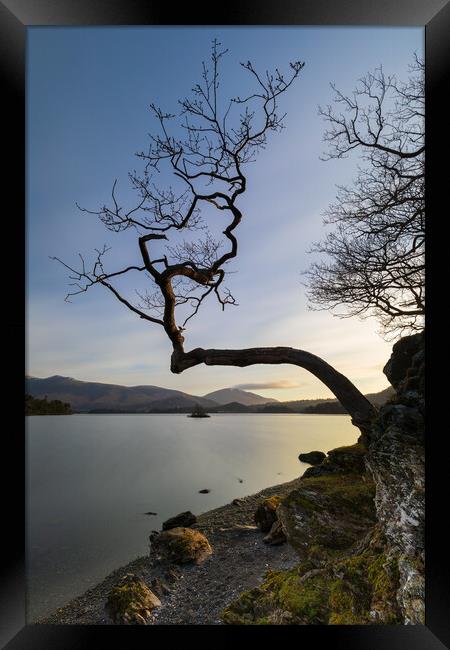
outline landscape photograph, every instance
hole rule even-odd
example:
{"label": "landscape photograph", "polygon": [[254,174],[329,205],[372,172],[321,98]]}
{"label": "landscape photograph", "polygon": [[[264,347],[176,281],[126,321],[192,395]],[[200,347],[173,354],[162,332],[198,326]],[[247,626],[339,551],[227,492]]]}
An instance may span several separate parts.
{"label": "landscape photograph", "polygon": [[34,27],[27,34],[26,353],[25,384],[26,448],[26,619],[39,625],[425,625],[425,324],[425,100],[424,29],[420,27],[197,26]]}

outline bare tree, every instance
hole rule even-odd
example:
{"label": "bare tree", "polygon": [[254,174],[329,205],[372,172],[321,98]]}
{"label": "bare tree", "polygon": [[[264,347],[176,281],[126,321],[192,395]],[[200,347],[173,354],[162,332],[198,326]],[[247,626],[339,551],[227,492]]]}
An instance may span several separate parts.
{"label": "bare tree", "polygon": [[392,76],[386,76],[381,67],[362,78],[351,96],[344,95],[333,86],[335,107],[320,108],[319,112],[330,126],[323,137],[330,147],[325,159],[344,158],[354,150],[360,151],[363,163],[352,187],[338,187],[337,201],[325,213],[325,223],[337,226],[322,241],[314,245],[312,252],[326,254],[325,260],[314,263],[307,272],[310,304],[313,308],[330,309],[338,316],[377,316],[385,334],[393,336],[422,329],[424,313],[424,224],[425,212],[424,189],[424,160],[425,154],[424,131],[424,63],[415,56],[408,80],[402,84]]}
{"label": "bare tree", "polygon": [[[238,244],[235,232],[243,216],[238,206],[239,197],[246,191],[245,169],[266,146],[269,134],[282,130],[285,115],[279,112],[279,99],[297,79],[304,64],[298,61],[290,63],[289,74],[279,71],[259,73],[250,61],[241,64],[249,74],[254,86],[247,96],[232,98],[224,104],[219,95],[219,64],[226,51],[214,40],[209,65],[203,63],[201,82],[192,88],[192,95],[180,101],[178,119],[155,105],[151,107],[160,131],[151,137],[148,149],[137,154],[144,162],[143,174],[130,173],[129,178],[139,197],[135,206],[127,211],[119,204],[114,183],[110,205],[91,212],[97,215],[109,230],[116,232],[132,229],[136,231],[141,263],[113,272],[106,272],[104,266],[105,248],[98,250],[93,268],[88,271],[82,257],[80,270],[61,262],[70,270],[74,288],[66,298],[81,293],[98,284],[107,288],[116,298],[140,317],[163,327],[172,344],[171,369],[176,374],[199,364],[240,366],[289,363],[307,369],[326,384],[350,413],[356,425],[365,431],[375,409],[350,381],[320,358],[308,352],[287,347],[255,348],[236,350],[198,348],[184,352],[184,331],[189,320],[196,315],[207,297],[215,296],[222,308],[236,303],[234,297],[224,284],[228,263],[237,256]],[[133,272],[144,273],[154,289],[139,294],[140,302],[135,304],[121,294],[113,283],[118,277]],[[162,168],[169,169],[178,186],[162,188],[155,184],[154,177]],[[227,221],[220,240],[215,237],[207,218],[211,211]],[[179,239],[184,234],[193,232],[194,239]]]}

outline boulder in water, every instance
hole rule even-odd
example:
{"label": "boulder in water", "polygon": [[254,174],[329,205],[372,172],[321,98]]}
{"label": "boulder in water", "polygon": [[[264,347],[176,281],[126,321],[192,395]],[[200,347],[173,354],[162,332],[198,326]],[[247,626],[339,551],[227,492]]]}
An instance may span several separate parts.
{"label": "boulder in water", "polygon": [[317,465],[321,463],[325,459],[326,455],[324,452],[318,451],[312,451],[307,453],[301,453],[298,458],[302,462],[312,465]]}
{"label": "boulder in water", "polygon": [[197,522],[197,517],[193,513],[189,511],[185,511],[163,522],[162,527],[162,531],[168,530],[179,527],[189,527]]}

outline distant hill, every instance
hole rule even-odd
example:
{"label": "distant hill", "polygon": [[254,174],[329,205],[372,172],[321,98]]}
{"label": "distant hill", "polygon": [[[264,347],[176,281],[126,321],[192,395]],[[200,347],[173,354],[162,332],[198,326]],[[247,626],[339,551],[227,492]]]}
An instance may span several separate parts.
{"label": "distant hill", "polygon": [[284,404],[267,404],[262,407],[259,411],[259,412],[264,413],[270,413],[274,414],[279,413],[296,413],[293,409],[288,406]]}
{"label": "distant hill", "polygon": [[254,393],[234,388],[227,388],[219,390],[207,394],[203,397],[206,399],[212,400],[221,405],[229,404],[235,402],[243,405],[248,406],[278,402],[275,399],[263,397]]}
{"label": "distant hill", "polygon": [[88,412],[92,410],[102,411],[131,412],[145,412],[152,409],[170,410],[180,408],[191,408],[197,403],[206,408],[217,408],[217,403],[204,398],[190,395],[179,391],[152,386],[137,386],[129,387],[112,384],[80,381],[72,378],[55,375],[48,378],[42,378],[29,377],[25,379],[26,392],[34,397],[43,399],[46,395],[49,400],[57,399],[69,403],[74,411],[83,412]]}
{"label": "distant hill", "polygon": [[[26,393],[38,399],[59,400],[64,403],[69,403],[74,412],[119,413],[189,413],[197,403],[210,412],[251,412],[274,413],[278,412],[341,413],[346,412],[335,399],[317,399],[282,402],[235,388],[228,388],[212,392],[202,397],[191,395],[180,391],[149,385],[143,385],[130,387],[112,384],[82,381],[67,377],[57,375],[47,378],[25,377]],[[377,406],[381,405],[395,393],[394,388],[388,387],[382,391],[367,395],[368,399]]]}
{"label": "distant hill", "polygon": [[232,402],[227,404],[216,406],[216,412],[221,413],[243,413],[256,412],[250,407],[242,404],[238,402]]}
{"label": "distant hill", "polygon": [[322,398],[314,398],[312,399],[307,399],[279,402],[280,405],[287,407],[290,411],[298,413],[303,412],[304,408],[327,402],[335,402],[336,400],[329,398],[330,399]]}
{"label": "distant hill", "polygon": [[320,402],[316,404],[303,407],[301,412],[307,414],[311,413],[314,414],[345,414],[349,412],[336,400],[330,400],[325,402]]}

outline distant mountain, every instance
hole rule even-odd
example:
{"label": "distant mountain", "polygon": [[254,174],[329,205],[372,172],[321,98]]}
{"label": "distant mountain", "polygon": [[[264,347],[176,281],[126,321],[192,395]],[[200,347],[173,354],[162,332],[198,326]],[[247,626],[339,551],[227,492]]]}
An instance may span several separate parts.
{"label": "distant mountain", "polygon": [[205,399],[212,400],[221,405],[229,404],[235,402],[247,406],[277,402],[278,400],[261,396],[250,392],[234,388],[227,388],[211,392],[204,396]]}
{"label": "distant mountain", "polygon": [[[25,377],[25,392],[37,399],[59,400],[70,405],[74,412],[84,412],[147,413],[190,412],[196,403],[210,412],[218,411],[225,412],[275,412],[346,413],[335,399],[317,399],[283,402],[234,388],[228,388],[212,392],[202,397],[191,395],[180,391],[148,385],[143,385],[130,387],[112,384],[83,381],[57,375],[47,378]],[[382,391],[365,396],[374,404],[379,407],[396,392],[389,386]]]}
{"label": "distant mountain", "polygon": [[48,378],[35,378],[27,377],[25,381],[26,392],[34,397],[43,399],[46,395],[49,400],[57,399],[70,403],[72,410],[80,412],[88,412],[92,410],[102,411],[115,410],[113,411],[144,412],[151,410],[168,410],[186,407],[191,408],[197,403],[206,408],[217,408],[217,403],[201,397],[193,396],[183,392],[154,386],[137,386],[129,387],[112,384],[80,381],[72,378],[55,375]]}

